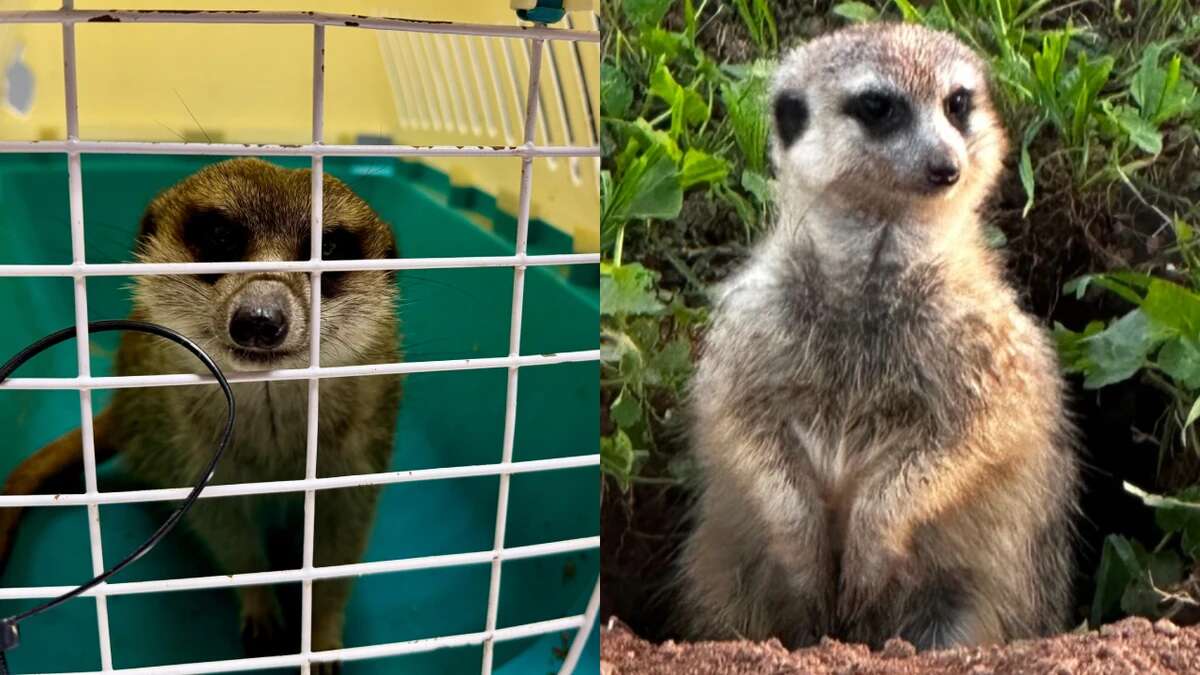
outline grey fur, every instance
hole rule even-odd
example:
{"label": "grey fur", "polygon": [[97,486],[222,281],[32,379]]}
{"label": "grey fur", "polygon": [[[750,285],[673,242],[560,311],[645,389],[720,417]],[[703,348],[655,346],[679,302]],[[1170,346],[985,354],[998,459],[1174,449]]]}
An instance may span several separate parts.
{"label": "grey fur", "polygon": [[[834,32],[788,55],[776,76],[775,90],[800,93],[810,106],[809,126],[793,144],[772,148],[779,177],[779,220],[744,267],[722,286],[691,389],[691,444],[700,469],[693,528],[680,556],[681,626],[691,638],[778,637],[791,646],[810,645],[825,635],[876,645],[897,634],[924,648],[997,642],[1061,630],[1069,617],[1070,545],[1078,488],[1074,433],[1063,409],[1063,385],[1050,339],[1019,307],[1002,278],[1000,262],[983,241],[977,210],[1000,170],[1006,139],[988,99],[983,63],[952,37],[919,27],[877,24]],[[839,106],[864,82],[903,94],[912,104],[913,124],[885,139],[870,138]],[[936,152],[955,157],[963,177],[950,189],[933,190],[919,180],[921,162]],[[964,83],[974,92],[975,106],[964,135],[946,121],[942,101]]]}

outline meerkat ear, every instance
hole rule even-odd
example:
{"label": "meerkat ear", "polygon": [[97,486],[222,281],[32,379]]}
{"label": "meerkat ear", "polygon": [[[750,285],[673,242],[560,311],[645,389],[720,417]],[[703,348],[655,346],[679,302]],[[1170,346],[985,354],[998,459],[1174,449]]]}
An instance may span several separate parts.
{"label": "meerkat ear", "polygon": [[789,147],[802,136],[807,126],[809,114],[808,106],[802,95],[793,91],[782,91],[775,98],[773,108],[777,132],[784,148]]}

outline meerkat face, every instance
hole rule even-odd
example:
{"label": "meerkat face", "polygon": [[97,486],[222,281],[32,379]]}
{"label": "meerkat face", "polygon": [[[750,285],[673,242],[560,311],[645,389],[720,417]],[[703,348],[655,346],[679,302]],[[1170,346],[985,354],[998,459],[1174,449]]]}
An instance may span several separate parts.
{"label": "meerkat face", "polygon": [[[137,253],[140,262],[205,262],[306,260],[310,258],[311,175],[309,170],[290,170],[256,159],[235,159],[211,165],[164,192],[151,203],[142,220]],[[309,363],[311,282],[308,273],[255,273],[243,274],[138,277],[134,304],[149,321],[167,325],[194,339],[220,361],[239,369],[302,367]],[[393,326],[396,294],[392,273],[384,271],[323,272],[321,282],[321,325],[322,365],[345,365]],[[322,259],[331,260],[396,257],[395,242],[390,227],[342,182],[326,174],[324,181]]]}
{"label": "meerkat face", "polygon": [[775,78],[772,103],[774,120],[773,158],[782,181],[781,189],[813,198],[826,195],[887,213],[914,207],[943,208],[950,203],[976,207],[996,179],[1005,148],[1005,136],[990,101],[984,63],[953,36],[913,25],[897,24],[873,24],[846,28],[813,41],[786,56]]}

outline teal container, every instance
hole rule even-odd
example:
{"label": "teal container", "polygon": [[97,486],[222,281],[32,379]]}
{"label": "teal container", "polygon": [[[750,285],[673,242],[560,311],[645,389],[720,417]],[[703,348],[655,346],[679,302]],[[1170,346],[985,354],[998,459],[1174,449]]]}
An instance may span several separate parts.
{"label": "teal container", "polygon": [[[408,375],[397,428],[393,471],[495,463],[501,461],[506,370],[496,369]],[[406,360],[413,361],[503,356],[507,354],[513,273],[510,268],[400,271],[398,277]],[[480,216],[450,198],[445,180],[398,160],[329,158],[325,170],[350,184],[394,228],[403,257],[512,255],[513,241],[477,225]],[[347,612],[346,647],[484,631],[490,566],[485,564],[367,576],[358,579]],[[241,658],[236,598],[232,589],[110,596],[107,607],[116,669]],[[492,547],[499,476],[397,484],[385,488],[365,561],[375,561],[486,550]],[[218,158],[89,155],[82,158],[87,260],[93,262],[127,262],[142,209],[156,193]],[[0,264],[67,263],[71,261],[66,162],[63,155],[0,155]],[[598,453],[598,362],[521,368],[514,461]],[[505,546],[511,547],[599,535],[599,467],[589,467],[512,476]],[[541,354],[597,348],[598,294],[587,275],[556,268],[530,268],[526,274],[521,354]],[[598,550],[505,562],[497,625],[505,627],[582,613],[599,573]],[[85,507],[29,508],[2,579],[5,587],[78,584],[91,576]],[[83,597],[22,624],[22,645],[7,655],[14,673],[100,670],[95,600]],[[23,458],[81,422],[77,391],[0,391],[0,426],[7,436],[0,450],[0,473],[7,475]],[[71,279],[0,277],[0,308],[7,316],[0,334],[0,360],[37,338],[74,322]],[[182,528],[113,582],[212,575],[217,572]],[[105,565],[112,565],[150,534],[167,512],[162,504],[125,504],[100,507]],[[468,647],[342,664],[346,674],[479,672],[482,648]],[[575,632],[497,643],[494,672],[511,675],[556,673]],[[129,314],[129,278],[90,278],[87,284],[89,319],[122,318]],[[77,373],[74,343],[69,341],[39,356],[17,373],[17,377],[71,377]],[[92,340],[92,372],[109,375],[119,336],[105,333]],[[100,467],[100,490],[134,489],[117,460]],[[593,629],[578,674],[598,673],[598,628]],[[33,605],[33,601],[0,601],[3,616]],[[106,404],[111,392],[97,391],[96,411]],[[271,160],[287,166],[306,166],[303,161]]]}

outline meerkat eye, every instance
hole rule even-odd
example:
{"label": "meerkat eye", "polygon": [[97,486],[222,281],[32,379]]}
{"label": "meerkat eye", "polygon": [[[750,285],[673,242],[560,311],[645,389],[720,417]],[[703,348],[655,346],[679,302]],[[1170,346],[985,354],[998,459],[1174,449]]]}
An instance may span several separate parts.
{"label": "meerkat eye", "polygon": [[959,88],[950,94],[945,101],[945,114],[950,122],[961,131],[965,131],[968,119],[973,107],[973,101],[972,92],[964,88]]}
{"label": "meerkat eye", "polygon": [[[245,257],[249,237],[245,226],[216,209],[202,208],[193,211],[187,215],[184,221],[182,231],[184,241],[196,262],[225,262],[241,260]],[[214,282],[220,275],[201,275],[202,280]]]}
{"label": "meerkat eye", "polygon": [[[354,232],[343,227],[335,225],[330,229],[325,230],[322,235],[322,252],[321,256],[323,260],[349,260],[360,259],[364,257],[363,247],[358,235]],[[330,297],[338,294],[347,274],[345,271],[330,271],[322,274],[322,284],[321,291],[323,297]],[[306,235],[301,244],[298,259],[305,260],[309,258],[311,247],[310,239]]]}
{"label": "meerkat eye", "polygon": [[776,99],[774,103],[774,113],[779,136],[785,147],[789,146],[802,135],[807,125],[808,115],[807,105],[801,95],[791,92],[783,92]]}
{"label": "meerkat eye", "polygon": [[875,91],[869,91],[852,97],[845,103],[845,113],[859,121],[864,128],[873,135],[885,135],[901,127],[905,120],[906,108],[902,100],[887,93]]}

